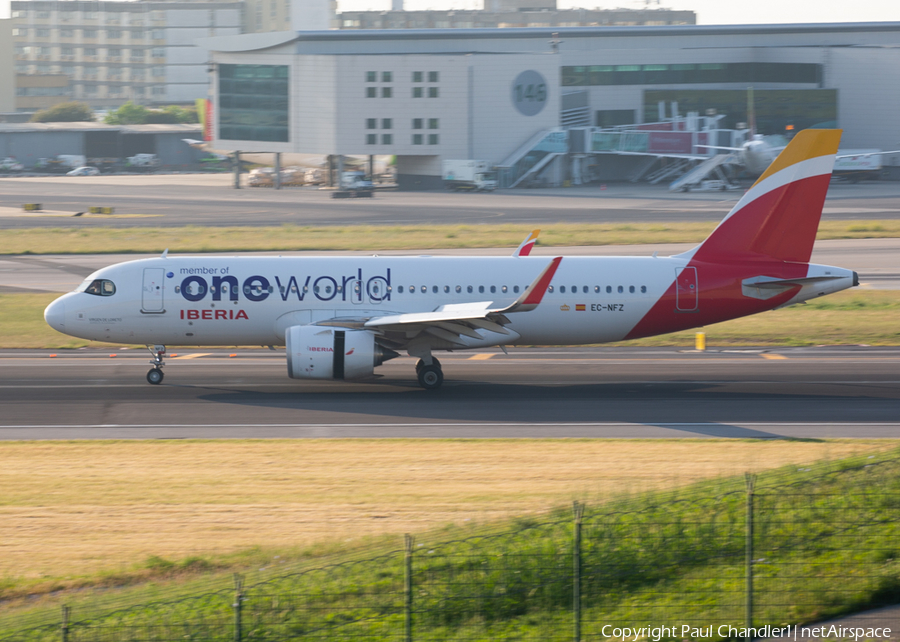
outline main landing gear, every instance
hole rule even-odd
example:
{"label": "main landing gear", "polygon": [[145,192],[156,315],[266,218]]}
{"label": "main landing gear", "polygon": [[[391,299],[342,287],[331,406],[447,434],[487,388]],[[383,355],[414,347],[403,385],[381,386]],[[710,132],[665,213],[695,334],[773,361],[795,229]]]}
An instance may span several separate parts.
{"label": "main landing gear", "polygon": [[163,381],[164,375],[163,371],[164,363],[164,358],[166,350],[165,345],[146,346],[153,356],[153,360],[149,362],[154,367],[148,371],[146,378],[150,384],[157,385]]}
{"label": "main landing gear", "polygon": [[427,390],[435,390],[441,387],[443,380],[443,375],[440,362],[437,358],[431,357],[432,364],[428,365],[421,359],[416,363],[416,370],[418,381],[420,386]]}

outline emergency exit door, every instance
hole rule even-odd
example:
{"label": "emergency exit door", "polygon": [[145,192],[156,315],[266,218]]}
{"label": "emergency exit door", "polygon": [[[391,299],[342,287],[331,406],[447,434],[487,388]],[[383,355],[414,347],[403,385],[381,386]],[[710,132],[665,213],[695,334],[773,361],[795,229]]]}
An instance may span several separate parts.
{"label": "emergency exit door", "polygon": [[144,268],[143,273],[142,304],[142,311],[148,313],[160,313],[164,312],[164,269],[160,268]]}
{"label": "emergency exit door", "polygon": [[687,267],[685,268],[676,268],[676,310],[682,312],[696,312],[698,309],[698,288],[697,267]]}

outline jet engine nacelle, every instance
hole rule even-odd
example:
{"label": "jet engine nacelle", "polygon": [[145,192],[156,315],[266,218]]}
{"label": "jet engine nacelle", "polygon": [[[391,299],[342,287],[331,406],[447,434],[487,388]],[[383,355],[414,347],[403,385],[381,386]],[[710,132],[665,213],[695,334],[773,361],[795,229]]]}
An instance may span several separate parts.
{"label": "jet engine nacelle", "polygon": [[287,364],[289,377],[297,379],[351,379],[372,375],[375,367],[400,354],[376,344],[374,334],[364,330],[349,330],[331,327],[306,325],[289,327],[285,334]]}

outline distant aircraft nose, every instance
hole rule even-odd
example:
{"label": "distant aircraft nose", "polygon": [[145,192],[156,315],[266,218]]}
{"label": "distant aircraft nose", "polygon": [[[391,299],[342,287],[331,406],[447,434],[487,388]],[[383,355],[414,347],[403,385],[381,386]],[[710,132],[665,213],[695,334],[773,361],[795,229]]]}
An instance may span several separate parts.
{"label": "distant aircraft nose", "polygon": [[57,299],[47,306],[44,313],[44,318],[48,325],[61,332],[65,332],[65,302],[61,299]]}

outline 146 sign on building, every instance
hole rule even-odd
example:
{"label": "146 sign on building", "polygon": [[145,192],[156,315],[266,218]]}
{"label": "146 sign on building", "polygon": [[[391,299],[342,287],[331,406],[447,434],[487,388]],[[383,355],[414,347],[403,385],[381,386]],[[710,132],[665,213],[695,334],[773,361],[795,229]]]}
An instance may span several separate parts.
{"label": "146 sign on building", "polygon": [[519,74],[513,82],[512,91],[512,101],[517,110],[525,116],[532,116],[541,112],[547,101],[547,83],[541,74],[533,70],[527,70]]}

